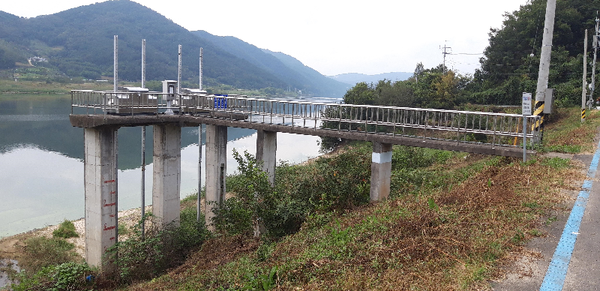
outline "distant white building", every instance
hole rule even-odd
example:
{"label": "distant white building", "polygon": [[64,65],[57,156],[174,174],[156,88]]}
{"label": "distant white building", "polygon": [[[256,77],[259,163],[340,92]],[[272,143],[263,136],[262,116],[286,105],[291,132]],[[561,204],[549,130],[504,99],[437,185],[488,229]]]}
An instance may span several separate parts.
{"label": "distant white building", "polygon": [[33,57],[28,60],[31,62],[48,62],[48,60],[47,59],[42,57],[36,57],[38,56],[34,57]]}

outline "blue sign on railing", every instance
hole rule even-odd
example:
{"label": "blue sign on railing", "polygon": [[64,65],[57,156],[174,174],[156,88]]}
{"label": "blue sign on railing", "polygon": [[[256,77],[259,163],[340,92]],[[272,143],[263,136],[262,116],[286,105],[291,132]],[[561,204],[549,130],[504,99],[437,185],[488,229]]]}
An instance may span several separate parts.
{"label": "blue sign on railing", "polygon": [[227,107],[227,99],[225,98],[221,98],[215,97],[214,100],[214,108],[217,109],[226,109]]}

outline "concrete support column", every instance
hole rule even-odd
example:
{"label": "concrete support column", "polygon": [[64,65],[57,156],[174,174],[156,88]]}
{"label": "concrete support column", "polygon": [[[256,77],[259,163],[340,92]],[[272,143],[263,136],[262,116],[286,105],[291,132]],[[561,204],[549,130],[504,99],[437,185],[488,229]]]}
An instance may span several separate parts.
{"label": "concrete support column", "polygon": [[227,126],[206,125],[206,178],[205,187],[206,191],[205,208],[205,220],[209,230],[215,230],[211,220],[214,216],[213,208],[221,206],[225,198],[226,188],[225,179],[227,171]]}
{"label": "concrete support column", "polygon": [[85,250],[87,263],[91,266],[102,267],[108,265],[103,256],[107,249],[117,243],[117,226],[118,218],[117,203],[118,199],[117,194],[118,187],[117,178],[117,127],[104,127],[100,128],[84,128],[84,146],[85,156],[84,160],[85,198],[85,228],[86,234],[85,238],[86,246]]}
{"label": "concrete support column", "polygon": [[257,161],[262,162],[262,170],[267,173],[269,181],[273,186],[275,182],[276,154],[277,148],[277,132],[266,131],[262,130],[257,130],[257,150],[256,157]]}
{"label": "concrete support column", "polygon": [[371,171],[372,169],[371,177],[370,200],[373,201],[381,201],[387,199],[390,193],[391,173],[392,151],[392,144],[388,144],[376,142],[373,142],[373,149]]}
{"label": "concrete support column", "polygon": [[154,125],[153,141],[154,139],[153,168],[153,214],[160,219],[163,225],[171,223],[179,226],[180,214],[180,193],[181,171],[181,127],[174,125]]}

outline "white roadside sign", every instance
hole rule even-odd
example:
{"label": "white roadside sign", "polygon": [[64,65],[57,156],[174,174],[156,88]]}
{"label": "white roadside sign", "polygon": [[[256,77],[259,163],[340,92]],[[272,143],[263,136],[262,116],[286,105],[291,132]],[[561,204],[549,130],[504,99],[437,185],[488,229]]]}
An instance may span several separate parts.
{"label": "white roadside sign", "polygon": [[522,114],[525,116],[530,116],[531,114],[532,97],[532,93],[528,93],[524,92],[522,96]]}

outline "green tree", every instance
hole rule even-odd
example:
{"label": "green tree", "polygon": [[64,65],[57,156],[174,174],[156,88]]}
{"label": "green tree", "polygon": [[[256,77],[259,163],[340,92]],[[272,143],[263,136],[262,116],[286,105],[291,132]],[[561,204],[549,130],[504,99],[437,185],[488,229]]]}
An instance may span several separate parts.
{"label": "green tree", "polygon": [[349,104],[371,105],[375,104],[375,100],[374,91],[371,85],[364,82],[358,83],[352,88],[345,93],[344,98],[344,103]]}
{"label": "green tree", "polygon": [[[489,45],[484,52],[484,56],[480,61],[482,67],[475,72],[473,83],[469,85],[469,90],[472,94],[469,101],[478,103],[501,104],[519,104],[522,92],[535,92],[544,27],[546,5],[547,1],[541,0],[533,0],[522,6],[519,10],[505,14],[505,19],[501,29],[491,29],[489,35]],[[557,0],[550,72],[549,86],[556,89],[555,93],[561,104],[572,104],[577,103],[577,95],[572,92],[572,83],[576,80],[581,78],[582,72],[581,68],[583,47],[584,32],[586,28],[593,30],[596,13],[600,8],[600,1],[571,0]]]}
{"label": "green tree", "polygon": [[8,69],[13,68],[15,67],[15,63],[13,59],[12,61],[6,54],[4,49],[0,48],[0,69]]}

